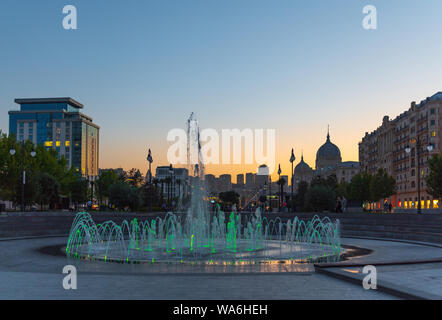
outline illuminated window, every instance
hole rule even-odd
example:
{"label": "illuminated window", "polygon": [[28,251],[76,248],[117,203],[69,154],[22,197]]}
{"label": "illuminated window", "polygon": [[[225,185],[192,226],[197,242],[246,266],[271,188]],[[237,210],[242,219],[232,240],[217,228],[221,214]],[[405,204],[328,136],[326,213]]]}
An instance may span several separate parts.
{"label": "illuminated window", "polygon": [[52,147],[53,146],[53,142],[51,141],[45,141],[44,145],[47,147]]}
{"label": "illuminated window", "polygon": [[56,147],[60,147],[60,141],[56,141]]}
{"label": "illuminated window", "polygon": [[434,137],[436,136],[436,131],[432,131],[431,135]]}
{"label": "illuminated window", "polygon": [[433,200],[433,208],[437,208],[435,209],[439,208],[439,200]]}
{"label": "illuminated window", "polygon": [[65,146],[68,147],[70,146],[70,141],[65,141]]}

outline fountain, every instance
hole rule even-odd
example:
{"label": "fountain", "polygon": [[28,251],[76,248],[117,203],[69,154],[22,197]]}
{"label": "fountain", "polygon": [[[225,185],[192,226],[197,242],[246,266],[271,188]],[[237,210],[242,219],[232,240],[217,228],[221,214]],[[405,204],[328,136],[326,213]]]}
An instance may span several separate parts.
{"label": "fountain", "polygon": [[88,212],[78,213],[73,222],[66,248],[67,257],[125,263],[161,263],[214,265],[219,264],[253,264],[277,262],[282,263],[303,263],[315,261],[335,261],[339,258],[341,250],[339,227],[339,220],[333,222],[328,218],[313,217],[310,221],[304,221],[295,217],[286,221],[278,217],[273,219],[263,217],[259,207],[254,214],[242,214],[234,211],[227,213],[223,212],[219,206],[209,210],[206,201],[204,183],[204,166],[200,151],[198,123],[192,114],[188,121],[188,155],[189,171],[194,173],[190,206],[185,214],[175,214],[171,212],[162,217],[159,216],[141,221],[137,219],[125,220],[120,224],[110,220],[97,225]]}

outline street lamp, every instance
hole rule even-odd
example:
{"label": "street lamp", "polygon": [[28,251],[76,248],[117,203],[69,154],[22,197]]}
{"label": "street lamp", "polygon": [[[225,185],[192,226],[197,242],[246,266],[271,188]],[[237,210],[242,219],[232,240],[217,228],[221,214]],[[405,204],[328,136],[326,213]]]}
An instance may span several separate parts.
{"label": "street lamp", "polygon": [[282,190],[283,186],[282,188],[281,178],[280,176],[282,171],[279,163],[278,174],[279,178],[278,179],[278,184],[280,185],[280,189],[279,206],[279,210],[281,210],[282,200]]}
{"label": "street lamp", "polygon": [[[25,154],[25,144],[23,139],[20,144],[21,146],[22,155],[21,168],[22,174],[21,193],[21,211],[23,212],[25,211],[24,198],[24,189],[26,182],[26,172],[24,168]],[[16,153],[16,151],[13,147],[10,151],[11,156],[14,156]],[[36,155],[36,153],[33,149],[30,153],[30,154],[33,159]]]}
{"label": "street lamp", "polygon": [[152,191],[153,193],[152,186],[152,176],[151,165],[153,161],[152,154],[151,156],[151,151],[149,148],[148,153],[147,160],[149,163],[148,181],[150,197],[150,212],[152,212]]}
{"label": "street lamp", "polygon": [[169,195],[170,193],[169,200],[169,201],[171,205],[172,193],[172,182],[173,172],[173,168],[172,164],[170,164],[169,169],[170,180],[169,183]]}
{"label": "street lamp", "polygon": [[151,165],[153,161],[152,154],[151,156],[151,151],[149,148],[148,153],[147,160],[149,163],[149,168],[148,183],[151,184],[152,182],[152,178]]}
{"label": "street lamp", "polygon": [[294,172],[293,167],[293,163],[295,160],[296,159],[294,154],[294,150],[292,147],[290,160],[291,164],[291,208],[293,213],[294,211],[294,207],[293,192],[294,194],[293,180]]}
{"label": "street lamp", "polygon": [[[418,182],[417,180],[418,186],[418,205],[417,212],[418,214],[422,214],[421,203],[421,184],[420,180],[421,176],[420,163],[421,147],[422,149],[421,142],[419,135],[416,139],[412,139],[411,142],[412,144],[416,144],[417,160]],[[427,144],[426,149],[430,152],[434,149],[432,144]],[[406,145],[405,150],[408,153],[412,152],[411,151],[411,147]]]}

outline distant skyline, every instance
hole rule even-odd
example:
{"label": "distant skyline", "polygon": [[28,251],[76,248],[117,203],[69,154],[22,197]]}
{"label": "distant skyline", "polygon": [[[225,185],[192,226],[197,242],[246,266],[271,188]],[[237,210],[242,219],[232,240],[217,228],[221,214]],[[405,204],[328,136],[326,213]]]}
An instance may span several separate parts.
{"label": "distant skyline", "polygon": [[[100,168],[138,168],[145,174],[148,167],[146,159],[148,148],[152,149],[154,159],[153,170],[158,165],[167,165],[167,132],[174,128],[184,128],[190,112],[195,112],[202,129],[276,129],[276,164],[281,163],[282,175],[290,175],[290,150],[295,148],[296,164],[300,161],[302,149],[306,163],[314,168],[317,149],[325,142],[328,124],[332,142],[340,148],[343,161],[358,161],[358,143],[366,132],[371,132],[379,126],[384,115],[394,118],[409,108],[411,101],[418,102],[442,90],[442,43],[439,39],[442,31],[442,2],[435,0],[419,2],[409,0],[373,1],[318,0],[314,1],[281,0],[273,2],[263,0],[223,1],[189,0],[135,1],[47,1],[2,0],[0,4],[0,34],[4,44],[0,53],[0,130],[8,132],[8,111],[20,108],[14,102],[14,98],[71,97],[85,105],[84,110],[100,127]],[[62,25],[62,8],[68,4],[76,5],[78,12],[78,30],[63,30]],[[368,4],[375,5],[378,13],[378,29],[369,31],[362,28],[362,8]],[[231,173],[234,182],[238,173],[255,172],[259,164],[248,166],[208,166],[207,173]]]}

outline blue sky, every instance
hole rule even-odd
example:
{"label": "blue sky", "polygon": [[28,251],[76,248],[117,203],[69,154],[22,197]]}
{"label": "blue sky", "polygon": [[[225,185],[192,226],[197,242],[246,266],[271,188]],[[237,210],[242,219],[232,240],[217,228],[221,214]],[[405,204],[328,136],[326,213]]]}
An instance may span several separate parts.
{"label": "blue sky", "polygon": [[[293,146],[299,160],[301,148],[307,161],[313,166],[317,148],[324,142],[328,123],[331,128],[332,140],[340,147],[344,160],[357,160],[357,144],[366,131],[372,131],[380,124],[384,114],[393,117],[407,109],[411,101],[424,99],[442,89],[442,22],[440,18],[442,4],[441,0],[407,1],[314,0],[310,1],[280,0],[271,1],[257,0],[184,0],[138,1],[60,0],[44,1],[2,0],[0,4],[0,104],[1,108],[0,129],[8,131],[8,110],[17,108],[13,101],[17,97],[46,97],[69,96],[85,104],[85,111],[101,128],[100,167],[145,168],[145,146],[152,147],[158,164],[166,162],[167,130],[184,126],[187,117],[192,111],[196,113],[202,128],[277,128],[277,152],[286,163]],[[78,30],[67,31],[62,28],[62,7],[68,4],[76,5],[78,12]],[[368,4],[376,5],[378,13],[378,29],[370,31],[362,29],[362,8]],[[234,173],[245,168],[231,168]],[[283,164],[283,173],[289,166]]]}

